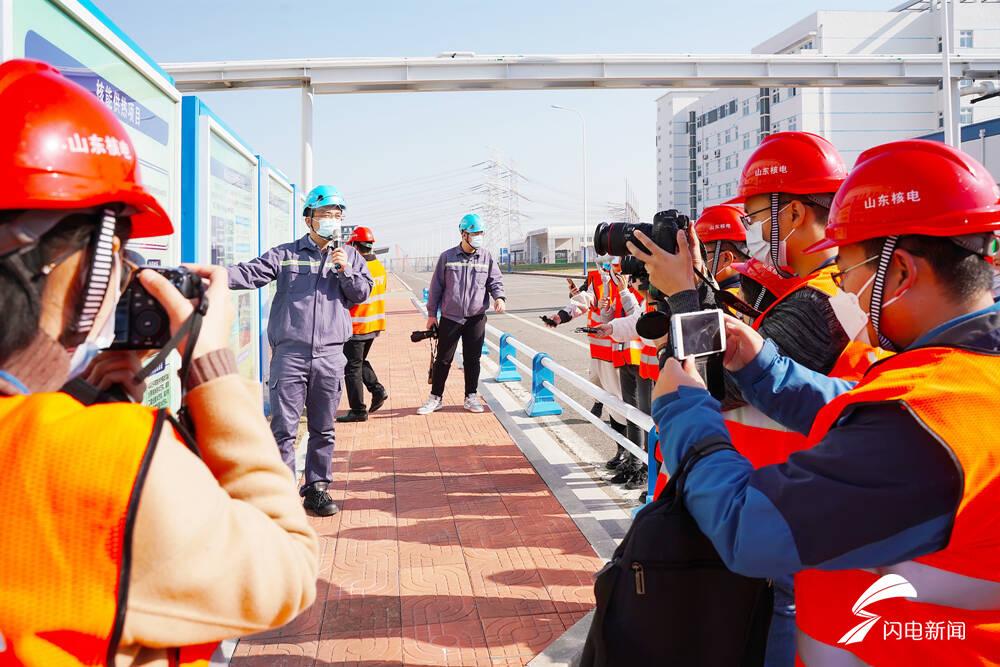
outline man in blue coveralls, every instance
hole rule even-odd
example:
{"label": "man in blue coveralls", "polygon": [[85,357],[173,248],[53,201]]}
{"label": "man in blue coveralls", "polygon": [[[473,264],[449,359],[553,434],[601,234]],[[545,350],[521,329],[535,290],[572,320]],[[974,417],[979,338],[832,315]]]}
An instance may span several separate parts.
{"label": "man in blue coveralls", "polygon": [[300,491],[307,511],[320,517],[335,514],[339,509],[327,492],[331,476],[331,463],[335,440],[335,414],[339,403],[346,360],[342,346],[352,335],[351,305],[366,301],[374,283],[364,259],[355,249],[340,244],[341,227],[346,202],[336,187],[321,185],[309,191],[303,213],[309,233],[296,241],[274,247],[255,259],[228,268],[230,289],[257,289],[277,280],[277,288],[272,302],[267,334],[272,350],[269,387],[272,410],[271,429],[285,462],[295,475],[295,443],[298,425],[304,405],[307,409],[309,435],[305,467],[305,482]]}

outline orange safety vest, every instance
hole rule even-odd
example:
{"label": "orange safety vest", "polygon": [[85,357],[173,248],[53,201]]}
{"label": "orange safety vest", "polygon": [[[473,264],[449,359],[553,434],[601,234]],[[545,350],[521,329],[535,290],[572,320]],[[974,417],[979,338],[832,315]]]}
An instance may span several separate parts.
{"label": "orange safety vest", "polygon": [[[638,337],[622,343],[614,341],[612,351],[613,357],[612,361],[616,369],[627,365],[640,366],[642,342]],[[636,290],[629,286],[629,292],[631,293],[637,304],[641,304],[643,300]],[[620,290],[615,286],[614,293],[616,298],[621,302]],[[622,306],[621,313],[620,317],[624,315],[624,308]]]}
{"label": "orange safety vest", "polygon": [[[639,372],[641,378],[657,381],[659,373],[659,364],[657,354],[657,347],[653,344],[647,344],[643,338],[640,355]],[[655,306],[647,301],[645,309],[647,313],[655,311]]]}
{"label": "orange safety vest", "polygon": [[386,290],[387,274],[383,264],[376,258],[366,262],[373,279],[373,285],[369,296],[363,303],[357,304],[350,308],[350,313],[352,320],[353,335],[367,334],[385,330],[386,325],[384,295]]}
{"label": "orange safety vest", "polygon": [[[49,667],[113,664],[124,625],[129,589],[131,541],[145,476],[165,419],[165,412],[138,405],[104,404],[87,407],[61,392],[0,398],[0,467],[4,472],[4,482],[0,487],[0,530],[5,546],[0,552],[0,665],[42,665]],[[172,664],[208,666],[216,643],[170,650]]]}
{"label": "orange safety vest", "polygon": [[[781,425],[749,404],[723,412],[723,416],[733,445],[756,468],[785,462],[791,454],[808,447],[806,437]],[[849,380],[858,380],[872,364],[890,353],[857,341],[850,341],[839,356],[828,376]],[[832,298],[841,292],[831,278],[838,270],[836,265],[830,265],[801,280],[799,287],[788,291],[769,306],[752,325],[758,330],[770,312],[798,289],[814,289]],[[666,485],[666,472],[662,467],[656,485],[656,497]],[[657,458],[661,460],[657,450]]]}
{"label": "orange safety vest", "polygon": [[[602,337],[590,334],[589,338],[591,358],[601,361],[614,362],[621,359],[621,353],[615,351],[616,343],[611,337]],[[599,302],[604,296],[604,283],[600,270],[591,270],[588,274],[588,281],[593,289],[595,298],[588,312],[588,326],[595,327],[601,324]],[[621,317],[623,311],[620,296],[614,282],[609,282],[610,296],[614,312],[614,318]],[[615,363],[616,367],[623,364]]]}
{"label": "orange safety vest", "polygon": [[[901,564],[878,568],[877,572],[854,570],[830,571],[807,570],[795,575],[799,660],[808,667],[870,665],[874,667],[904,665],[995,665],[1000,663],[1000,492],[1000,446],[989,430],[1000,410],[1000,357],[954,348],[930,347],[903,352],[874,366],[856,388],[838,397],[818,413],[808,440],[810,446],[819,442],[851,406],[874,403],[898,403],[910,412],[955,459],[963,471],[964,487],[946,548]],[[916,590],[916,599],[894,598],[873,602],[856,615],[851,608],[875,581],[887,574],[901,575]],[[839,644],[858,624],[873,617],[877,619],[862,642]],[[831,526],[830,540],[836,540],[836,526]],[[844,517],[845,521],[865,520],[861,517]]]}

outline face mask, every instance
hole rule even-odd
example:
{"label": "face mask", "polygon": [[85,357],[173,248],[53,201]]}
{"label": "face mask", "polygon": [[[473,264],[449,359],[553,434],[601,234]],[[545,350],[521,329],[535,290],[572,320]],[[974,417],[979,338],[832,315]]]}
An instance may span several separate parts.
{"label": "face mask", "polygon": [[104,323],[99,331],[92,330],[85,341],[76,348],[71,356],[68,379],[72,379],[80,375],[99,352],[111,346],[115,337],[115,310],[121,295],[120,278],[120,266],[116,266],[112,273],[111,285],[109,295],[111,301],[105,304],[106,315]]}
{"label": "face mask", "polygon": [[756,260],[769,266],[771,265],[770,256],[770,244],[763,239],[762,230],[764,222],[755,224],[749,226],[746,231],[746,239],[749,255]]}
{"label": "face mask", "polygon": [[840,289],[834,296],[830,297],[829,302],[837,318],[850,340],[857,341],[868,345],[872,345],[868,331],[869,316],[860,305],[860,294],[864,293],[875,280],[874,273],[858,293],[848,292]]}
{"label": "face mask", "polygon": [[483,237],[480,235],[471,236],[470,234],[468,244],[475,249],[481,248],[483,244]]}
{"label": "face mask", "polygon": [[340,235],[341,225],[341,220],[326,218],[321,219],[315,218],[315,233],[321,237],[330,240]]}

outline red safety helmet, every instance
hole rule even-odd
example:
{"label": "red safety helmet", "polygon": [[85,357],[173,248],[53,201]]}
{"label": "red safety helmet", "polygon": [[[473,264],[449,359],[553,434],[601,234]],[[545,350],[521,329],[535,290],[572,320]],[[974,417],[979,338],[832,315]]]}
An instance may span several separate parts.
{"label": "red safety helmet", "polygon": [[373,244],[375,241],[372,231],[368,227],[360,226],[354,229],[352,234],[349,239],[349,243],[360,243]]}
{"label": "red safety helmet", "polygon": [[749,197],[763,194],[784,193],[801,195],[835,193],[847,176],[847,168],[837,149],[827,140],[815,134],[795,131],[774,133],[766,137],[748,159],[741,174],[736,197],[726,202],[727,204],[742,203]]}
{"label": "red safety helmet", "polygon": [[746,231],[741,221],[741,217],[744,212],[742,207],[734,205],[725,204],[706,207],[694,226],[699,239],[704,243],[719,241],[729,241],[745,243],[746,239]]}
{"label": "red safety helmet", "polygon": [[[91,92],[61,75],[58,70],[45,63],[28,60],[12,60],[0,64],[0,157],[0,183],[0,210],[86,209],[107,204],[124,204],[132,223],[132,238],[172,234],[173,227],[166,213],[155,199],[140,183],[135,149],[125,128],[106,105]],[[24,237],[21,245],[27,245],[38,239]],[[35,233],[47,231],[34,228]]]}
{"label": "red safety helmet", "polygon": [[941,143],[924,140],[907,140],[883,144],[860,154],[855,166],[834,199],[825,232],[826,238],[809,248],[810,252],[872,239],[904,235],[951,237],[1000,231],[1000,189],[986,168],[966,153]]}

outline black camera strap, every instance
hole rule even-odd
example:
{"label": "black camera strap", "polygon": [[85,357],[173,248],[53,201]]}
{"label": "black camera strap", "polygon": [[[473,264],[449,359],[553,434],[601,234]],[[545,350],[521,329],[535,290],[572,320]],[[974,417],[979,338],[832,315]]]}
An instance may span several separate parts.
{"label": "black camera strap", "polygon": [[712,291],[718,304],[733,312],[745,315],[755,320],[763,313],[734,294],[720,288],[714,279],[710,280],[695,268],[694,272],[698,278],[702,280]]}

